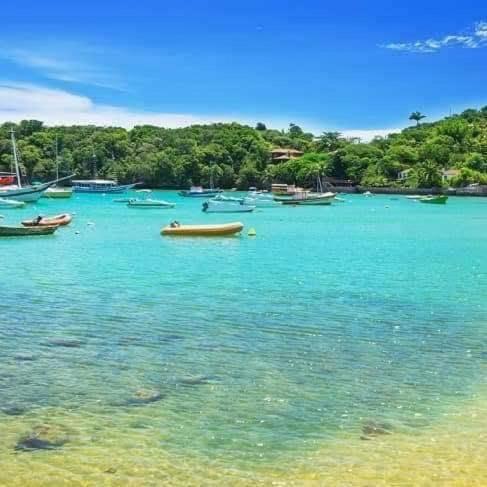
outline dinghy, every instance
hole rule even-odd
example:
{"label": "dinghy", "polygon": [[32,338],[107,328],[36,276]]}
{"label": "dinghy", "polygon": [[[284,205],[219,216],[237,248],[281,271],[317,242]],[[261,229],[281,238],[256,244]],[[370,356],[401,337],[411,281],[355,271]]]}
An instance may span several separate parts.
{"label": "dinghy", "polygon": [[216,236],[224,236],[233,235],[241,232],[244,226],[241,222],[235,222],[224,224],[182,225],[177,222],[173,222],[161,230],[161,235],[186,236],[203,236],[207,237]]}
{"label": "dinghy", "polygon": [[37,218],[29,220],[25,220],[21,222],[23,226],[27,227],[44,226],[64,226],[69,224],[72,220],[72,216],[69,214],[61,214],[56,216],[48,217],[42,217],[41,219]]}
{"label": "dinghy", "polygon": [[44,226],[24,227],[0,226],[0,237],[7,237],[28,236],[49,235],[54,233],[58,228],[58,226]]}

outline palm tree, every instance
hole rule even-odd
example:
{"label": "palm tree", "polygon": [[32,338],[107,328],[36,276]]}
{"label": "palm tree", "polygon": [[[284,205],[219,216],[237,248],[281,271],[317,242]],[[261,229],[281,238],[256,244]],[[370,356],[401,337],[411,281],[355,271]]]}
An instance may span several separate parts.
{"label": "palm tree", "polygon": [[415,111],[414,113],[413,111],[409,117],[409,120],[413,120],[416,121],[417,126],[419,126],[421,120],[427,117],[420,112],[419,111]]}

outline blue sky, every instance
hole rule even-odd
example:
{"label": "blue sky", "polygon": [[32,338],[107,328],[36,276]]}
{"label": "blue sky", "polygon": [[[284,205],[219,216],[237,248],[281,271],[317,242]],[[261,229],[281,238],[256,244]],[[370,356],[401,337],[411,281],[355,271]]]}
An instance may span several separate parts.
{"label": "blue sky", "polygon": [[53,1],[35,2],[29,0],[17,5],[13,2],[2,4],[0,38],[0,121],[29,117],[41,118],[49,123],[94,123],[130,126],[137,123],[155,123],[168,126],[179,126],[191,123],[234,120],[252,124],[259,120],[281,129],[293,121],[312,131],[337,130],[366,137],[405,126],[410,112],[418,109],[434,119],[465,108],[487,105],[487,2],[417,1],[400,2],[380,1],[331,2],[307,0],[185,1],[174,2],[142,0],[122,2],[86,0],[82,2]]}

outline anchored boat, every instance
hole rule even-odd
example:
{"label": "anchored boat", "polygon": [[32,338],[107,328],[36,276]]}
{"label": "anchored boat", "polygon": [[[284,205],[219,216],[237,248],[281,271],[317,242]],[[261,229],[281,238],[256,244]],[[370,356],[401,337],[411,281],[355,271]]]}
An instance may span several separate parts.
{"label": "anchored boat", "polygon": [[153,192],[149,189],[144,189],[136,192],[145,196],[139,199],[129,199],[128,204],[127,202],[128,207],[137,208],[144,208],[148,209],[153,208],[160,208],[167,209],[175,207],[175,203],[171,203],[164,200],[158,200],[147,198]]}
{"label": "anchored boat", "polygon": [[8,199],[2,198],[0,198],[0,207],[5,208],[21,208],[25,206],[25,202]]}
{"label": "anchored boat", "polygon": [[202,236],[206,237],[219,236],[224,236],[233,235],[241,232],[244,226],[241,222],[235,222],[224,224],[202,225],[182,225],[177,222],[173,222],[173,223],[165,227],[161,231],[161,235],[186,236]]}
{"label": "anchored boat", "polygon": [[252,212],[256,207],[247,205],[242,202],[226,201],[220,201],[210,200],[203,203],[202,207],[203,212],[208,213],[245,213]]}
{"label": "anchored boat", "polygon": [[448,200],[448,196],[444,195],[440,195],[436,196],[426,196],[419,199],[420,203],[435,204],[446,204],[447,200]]}
{"label": "anchored boat", "polygon": [[138,183],[129,184],[125,185],[119,185],[116,181],[112,180],[92,179],[94,180],[73,180],[73,191],[81,193],[123,193],[135,187]]}
{"label": "anchored boat", "polygon": [[25,220],[21,222],[23,226],[27,227],[42,226],[65,226],[72,222],[72,216],[69,214],[61,214],[56,216],[48,217],[39,217],[29,220]]}
{"label": "anchored boat", "polygon": [[204,189],[203,187],[199,186],[193,186],[188,190],[184,190],[180,192],[179,193],[180,196],[189,197],[211,197],[223,192],[223,190],[219,189]]}
{"label": "anchored boat", "polygon": [[0,226],[0,237],[9,237],[26,236],[30,236],[49,235],[54,233],[58,228],[58,226],[44,226],[24,227]]}

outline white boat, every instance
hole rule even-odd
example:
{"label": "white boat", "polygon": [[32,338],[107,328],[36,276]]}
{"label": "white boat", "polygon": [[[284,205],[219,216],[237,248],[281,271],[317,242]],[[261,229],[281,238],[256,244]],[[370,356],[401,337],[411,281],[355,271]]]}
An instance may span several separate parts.
{"label": "white boat", "polygon": [[244,203],[250,206],[254,206],[258,208],[263,208],[278,207],[280,206],[274,199],[273,195],[268,193],[263,193],[254,191],[250,191],[244,199]]}
{"label": "white boat", "polygon": [[424,196],[420,195],[407,195],[406,198],[409,199],[414,200],[418,200],[422,198]]}
{"label": "white boat", "polygon": [[212,198],[211,197],[212,201],[224,201],[231,202],[242,203],[243,199],[244,198],[239,198],[226,196],[222,194],[218,194]]}
{"label": "white boat", "polygon": [[[58,199],[59,198],[67,199],[72,197],[73,192],[72,188],[66,187],[60,187],[55,184],[49,188],[43,193],[42,197],[47,198],[54,198]],[[56,135],[55,151],[56,171],[56,179],[59,179],[59,167],[58,144],[58,139]]]}
{"label": "white boat", "polygon": [[203,212],[210,213],[245,213],[252,212],[255,208],[255,206],[246,205],[242,202],[226,201],[221,201],[209,200],[203,203]]}
{"label": "white boat", "polygon": [[135,187],[138,183],[123,185],[119,185],[116,181],[112,180],[92,179],[94,180],[73,180],[73,189],[75,192],[86,193],[123,193]]}
{"label": "white boat", "polygon": [[48,188],[54,185],[58,182],[70,179],[72,175],[46,183],[34,186],[22,186],[15,139],[15,133],[13,129],[10,130],[11,138],[17,185],[13,186],[6,186],[0,187],[0,198],[14,199],[14,200],[22,202],[36,202]]}
{"label": "white boat", "polygon": [[135,208],[147,208],[145,209],[154,208],[163,208],[167,209],[175,207],[175,203],[171,203],[164,200],[157,200],[148,198],[152,191],[147,189],[148,190],[141,190],[136,192],[145,196],[139,199],[131,199],[127,202],[128,207]]}
{"label": "white boat", "polygon": [[372,192],[368,191],[367,191],[363,193],[365,197],[371,197],[375,195]]}
{"label": "white boat", "polygon": [[5,208],[20,208],[25,206],[25,202],[13,200],[10,199],[0,198],[0,207]]}

